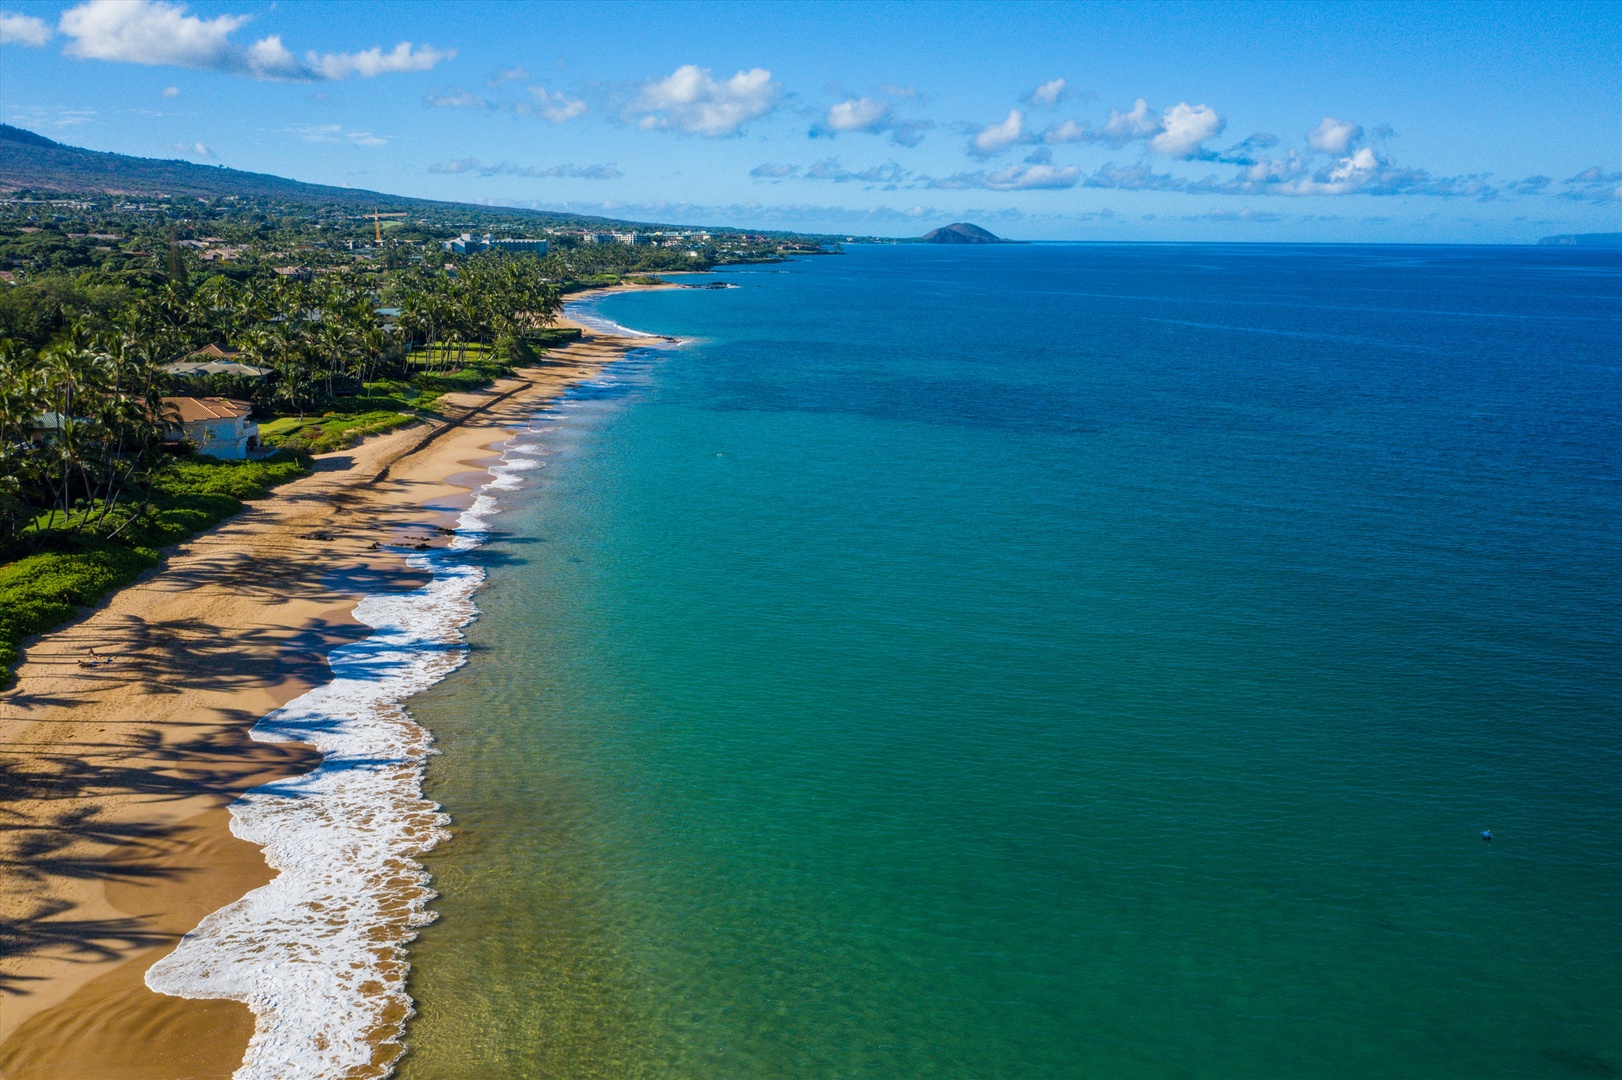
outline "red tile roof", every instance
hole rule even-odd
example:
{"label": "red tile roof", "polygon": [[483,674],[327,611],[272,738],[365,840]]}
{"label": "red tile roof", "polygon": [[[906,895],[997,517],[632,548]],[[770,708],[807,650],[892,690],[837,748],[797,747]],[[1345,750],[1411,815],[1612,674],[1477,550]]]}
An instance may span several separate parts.
{"label": "red tile roof", "polygon": [[178,415],[181,423],[223,419],[234,419],[249,416],[252,407],[250,403],[216,397],[164,397],[162,401],[167,415]]}

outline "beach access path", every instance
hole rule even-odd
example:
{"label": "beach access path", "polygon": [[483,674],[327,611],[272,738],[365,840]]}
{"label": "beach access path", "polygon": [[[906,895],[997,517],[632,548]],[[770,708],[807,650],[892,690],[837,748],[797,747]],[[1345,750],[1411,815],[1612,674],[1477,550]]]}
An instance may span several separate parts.
{"label": "beach access path", "polygon": [[[255,743],[247,732],[264,714],[330,678],[327,652],[370,631],[350,614],[364,594],[420,588],[427,578],[381,545],[445,544],[446,511],[465,506],[500,444],[540,406],[647,341],[590,334],[483,393],[450,395],[450,425],[401,429],[318,459],[315,473],[282,487],[221,525],[169,550],[162,564],[70,626],[28,643],[15,686],[0,695],[0,1074],[5,1080],[227,1077],[238,1068],[255,1022],[242,1002],[175,999],[147,989],[144,972],[205,916],[272,878],[259,848],[230,834],[228,805],[247,789],[313,768],[319,758],[308,745]],[[78,663],[91,647],[114,662],[87,668]]]}

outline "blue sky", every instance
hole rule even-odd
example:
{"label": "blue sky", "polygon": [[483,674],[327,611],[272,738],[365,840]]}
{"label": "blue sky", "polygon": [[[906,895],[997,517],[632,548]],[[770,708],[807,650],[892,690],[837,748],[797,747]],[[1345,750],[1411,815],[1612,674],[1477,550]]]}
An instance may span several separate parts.
{"label": "blue sky", "polygon": [[0,113],[7,121],[89,149],[190,160],[414,196],[552,208],[662,221],[904,235],[965,218],[1014,238],[1523,242],[1551,232],[1622,230],[1622,4],[593,4],[160,2],[136,0],[0,3]]}

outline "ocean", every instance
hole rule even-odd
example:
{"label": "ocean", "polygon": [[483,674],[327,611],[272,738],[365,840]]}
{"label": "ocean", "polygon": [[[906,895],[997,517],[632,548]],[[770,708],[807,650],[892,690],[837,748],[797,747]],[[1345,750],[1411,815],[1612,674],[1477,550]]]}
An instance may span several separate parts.
{"label": "ocean", "polygon": [[448,838],[423,856],[438,917],[411,946],[404,1080],[492,1077],[809,1078],[1461,1078],[1622,1076],[1622,262],[1613,251],[1546,248],[1040,244],[990,247],[881,246],[716,274],[737,288],[623,293],[589,304],[587,316],[683,341],[641,351],[533,420],[457,558],[483,575],[461,665],[407,706],[435,741],[424,792],[449,817]]}

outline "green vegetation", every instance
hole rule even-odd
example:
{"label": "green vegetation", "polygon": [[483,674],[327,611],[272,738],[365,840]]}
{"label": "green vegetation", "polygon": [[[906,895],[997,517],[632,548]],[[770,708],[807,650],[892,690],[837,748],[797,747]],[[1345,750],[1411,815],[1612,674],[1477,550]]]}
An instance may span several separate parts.
{"label": "green vegetation", "polygon": [[351,447],[365,436],[384,432],[416,422],[415,417],[397,412],[371,411],[357,414],[345,415],[332,413],[307,419],[283,418],[261,427],[261,439],[268,445],[314,453],[322,453]]}
{"label": "green vegetation", "polygon": [[220,462],[205,458],[168,461],[151,475],[143,512],[116,512],[97,518],[92,528],[71,528],[72,522],[36,520],[26,531],[39,549],[0,567],[0,668],[8,671],[17,661],[20,641],[27,635],[47,632],[74,617],[82,606],[93,605],[109,592],[127,584],[159,561],[157,548],[178,542],[237,513],[244,500],[264,497],[273,487],[309,472],[307,460],[292,454],[257,462]]}
{"label": "green vegetation", "polygon": [[[0,151],[10,190],[0,202],[0,664],[12,664],[20,637],[50,628],[155,563],[158,550],[215,523],[304,468],[303,455],[343,449],[361,438],[435,416],[447,394],[481,389],[580,334],[554,325],[565,294],[590,287],[661,283],[659,275],[821,251],[815,238],[645,226],[560,214],[398,199],[225,170],[91,153],[0,124]],[[250,404],[261,446],[282,456],[233,464],[187,455],[176,397],[225,397]],[[547,238],[545,256],[490,251],[453,256],[443,243],[466,232]],[[209,346],[240,366],[210,373],[178,373],[169,366]]]}

